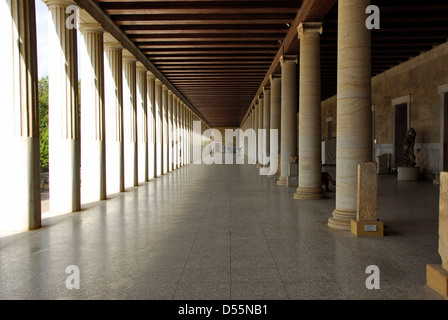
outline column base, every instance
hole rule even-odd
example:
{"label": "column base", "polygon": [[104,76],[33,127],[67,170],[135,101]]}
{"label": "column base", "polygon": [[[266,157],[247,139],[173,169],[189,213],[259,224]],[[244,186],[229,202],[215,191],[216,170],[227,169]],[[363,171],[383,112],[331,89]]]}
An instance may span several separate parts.
{"label": "column base", "polygon": [[427,285],[433,290],[442,296],[448,299],[448,271],[443,269],[442,265],[437,265],[433,264],[431,265],[427,265]]}
{"label": "column base", "polygon": [[380,237],[384,236],[384,226],[383,222],[377,221],[358,221],[352,218],[351,223],[351,232],[358,237]]}
{"label": "column base", "polygon": [[309,188],[299,187],[295,193],[294,195],[294,199],[305,200],[314,200],[325,199],[327,198],[325,193],[324,193],[322,188]]}
{"label": "column base", "polygon": [[282,176],[281,176],[277,182],[277,185],[284,186],[288,185],[287,184],[286,181],[286,177]]}
{"label": "column base", "polygon": [[331,228],[342,230],[346,230],[350,231],[351,229],[351,221],[352,219],[356,219],[356,212],[353,212],[343,211],[335,209],[332,214],[334,215],[328,219],[328,226]]}

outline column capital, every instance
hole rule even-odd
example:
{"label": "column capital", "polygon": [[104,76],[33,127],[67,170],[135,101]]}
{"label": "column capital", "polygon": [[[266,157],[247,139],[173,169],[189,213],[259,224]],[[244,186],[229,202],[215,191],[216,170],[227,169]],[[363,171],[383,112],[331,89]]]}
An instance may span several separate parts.
{"label": "column capital", "polygon": [[168,89],[166,85],[162,83],[162,89],[163,91],[167,91]]}
{"label": "column capital", "polygon": [[121,43],[117,41],[105,41],[104,44],[104,49],[107,50],[123,50],[123,47]]}
{"label": "column capital", "polygon": [[271,73],[270,78],[271,83],[273,80],[277,80],[277,79],[281,80],[281,74],[272,74]]}
{"label": "column capital", "polygon": [[123,61],[130,62],[137,62],[137,60],[134,55],[132,55],[129,51],[125,49],[123,52]]}
{"label": "column capital", "polygon": [[78,28],[81,33],[90,32],[94,32],[103,34],[105,31],[100,23],[89,23],[82,22],[78,23]]}
{"label": "column capital", "polygon": [[147,78],[151,80],[155,80],[155,76],[152,72],[148,71],[147,72]]}
{"label": "column capital", "polygon": [[72,0],[43,0],[43,1],[48,7],[53,6],[63,6],[78,5]]}
{"label": "column capital", "polygon": [[173,95],[173,92],[170,90],[168,90],[168,96],[172,95],[171,96]]}
{"label": "column capital", "polygon": [[137,61],[136,66],[137,71],[143,71],[147,72],[147,68],[139,61]]}
{"label": "column capital", "polygon": [[[264,98],[264,96],[265,95],[261,94],[258,96],[258,102]],[[263,89],[263,91],[264,91],[264,90]]]}
{"label": "column capital", "polygon": [[155,80],[155,85],[157,86],[161,86],[162,84],[161,80],[157,78]]}
{"label": "column capital", "polygon": [[306,22],[299,24],[299,25],[297,29],[298,37],[300,39],[302,34],[308,32],[316,32],[320,34],[324,33],[323,32],[323,23],[321,22]]}
{"label": "column capital", "polygon": [[266,91],[270,91],[271,89],[272,88],[268,85],[266,85],[263,89],[263,94],[266,95]]}
{"label": "column capital", "polygon": [[295,62],[297,65],[298,61],[298,56],[296,55],[282,55],[280,59],[281,66],[283,67],[283,64],[287,62]]}

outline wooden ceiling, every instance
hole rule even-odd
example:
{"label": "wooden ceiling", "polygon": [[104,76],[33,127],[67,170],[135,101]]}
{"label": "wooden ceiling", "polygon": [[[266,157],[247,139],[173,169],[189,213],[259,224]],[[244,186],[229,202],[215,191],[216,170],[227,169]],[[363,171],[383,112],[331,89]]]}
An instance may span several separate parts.
{"label": "wooden ceiling", "polygon": [[212,1],[203,0],[183,1],[124,1],[98,0],[99,5],[155,66],[204,117],[214,126],[238,126],[265,76],[289,29],[288,25],[293,21],[302,2],[294,0],[279,0],[275,1],[259,0],[244,1],[240,0]]}
{"label": "wooden ceiling", "polygon": [[[268,80],[269,73],[279,73],[279,59],[282,54],[297,54],[299,45],[296,31],[299,23],[305,21],[324,21],[324,32],[321,39],[322,83],[322,98],[326,99],[336,93],[337,37],[337,0],[225,0],[185,0],[181,1],[165,0],[89,0],[96,3],[105,14],[160,72],[208,121],[212,126],[221,127],[239,126],[247,110]],[[381,11],[381,29],[372,32],[372,76],[380,73],[445,41],[448,36],[448,2],[429,0],[424,2],[413,0],[371,0]],[[74,0],[79,3],[90,2],[85,0]]]}

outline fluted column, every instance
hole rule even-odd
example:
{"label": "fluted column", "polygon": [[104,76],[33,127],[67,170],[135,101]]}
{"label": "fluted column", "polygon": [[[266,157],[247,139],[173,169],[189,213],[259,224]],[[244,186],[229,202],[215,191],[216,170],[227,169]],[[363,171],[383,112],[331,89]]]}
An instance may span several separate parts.
{"label": "fluted column", "polygon": [[180,168],[181,166],[180,159],[181,159],[180,155],[181,149],[181,141],[180,134],[181,130],[180,121],[181,105],[181,101],[178,97],[177,100],[177,114],[176,123],[177,129],[176,134],[177,154],[177,159],[176,168]]}
{"label": "fluted column", "polygon": [[105,121],[106,155],[106,190],[108,194],[120,193],[124,191],[124,155],[123,132],[123,95],[122,72],[122,46],[117,42],[106,42],[104,45],[104,85],[105,97],[104,95]]}
{"label": "fluted column", "polygon": [[141,63],[137,63],[136,80],[137,104],[137,137],[138,143],[137,147],[138,151],[138,182],[140,183],[145,182],[149,180],[148,167],[148,134],[147,101],[147,69]]}
{"label": "fluted column", "polygon": [[339,0],[338,33],[338,69],[337,92],[337,126],[336,173],[337,188],[336,197],[336,207],[328,223],[330,227],[339,229],[350,230],[350,220],[356,218],[357,202],[357,167],[359,163],[371,161],[372,146],[371,125],[371,31],[365,27],[366,7],[370,5],[370,0]]}
{"label": "fluted column", "polygon": [[155,178],[157,175],[157,155],[156,132],[156,126],[157,112],[155,100],[155,76],[151,72],[147,72],[147,95],[148,129],[148,164],[149,178]]}
{"label": "fluted column", "polygon": [[296,78],[297,56],[281,56],[281,63],[282,74],[281,87],[281,175],[277,184],[280,185],[286,185],[286,180],[288,172],[288,165],[290,162],[290,155],[297,155],[297,93],[296,89],[297,83]]}
{"label": "fluted column", "polygon": [[81,23],[80,30],[82,36],[81,53],[81,82],[82,86],[81,95],[81,103],[82,107],[81,118],[81,199],[83,203],[98,201],[106,199],[106,159],[104,101],[104,48],[103,37],[104,31],[100,24],[89,24]]}
{"label": "fluted column", "polygon": [[[277,139],[279,154],[281,151],[281,74],[273,74],[270,76],[271,90],[271,97],[270,130],[278,130],[278,141]],[[278,163],[279,168],[281,168],[281,163]]]}
{"label": "fluted column", "polygon": [[136,58],[128,53],[123,56],[123,109],[124,131],[125,168],[125,187],[138,186],[138,157],[137,134],[137,119],[136,86]]}
{"label": "fluted column", "polygon": [[77,32],[75,28],[71,29],[66,27],[67,14],[65,9],[70,5],[75,5],[74,1],[62,0],[46,0],[45,2],[49,9],[49,62],[49,119],[49,164],[50,194],[50,211],[54,213],[64,213],[77,211],[81,209],[80,188],[80,142],[79,119],[78,82],[77,43]]}
{"label": "fluted column", "polygon": [[177,124],[178,110],[177,111],[178,105],[178,99],[176,95],[173,95],[173,170],[177,169],[178,167],[178,139],[177,134],[178,128]]}
{"label": "fluted column", "polygon": [[0,231],[10,232],[17,231],[27,231],[41,227],[40,165],[39,132],[38,82],[35,7],[35,0],[8,0],[0,2],[0,16],[3,27],[0,34],[0,40],[2,44],[2,58],[0,62],[0,69],[2,73],[0,89],[2,100],[2,113],[0,119],[0,143],[4,153],[0,158],[0,163],[2,170],[2,182],[0,188],[0,200],[2,207],[0,211]]}
{"label": "fluted column", "polygon": [[168,104],[168,90],[166,86],[162,84],[162,124],[163,148],[162,146],[163,164],[163,174],[167,173],[168,171]]}
{"label": "fluted column", "polygon": [[172,119],[173,121],[173,94],[171,90],[168,90],[168,99],[167,103],[168,107],[168,134],[167,132],[168,140],[168,154],[167,152],[168,160],[168,167],[167,169],[170,173],[173,169],[172,165],[173,163],[173,156],[172,145],[173,137],[172,132],[173,124]]}
{"label": "fluted column", "polygon": [[257,154],[258,162],[261,167],[263,161],[262,157],[263,153],[263,141],[264,135],[263,137],[264,121],[263,117],[264,111],[264,95],[260,95],[259,97],[258,104],[258,129]]}
{"label": "fluted column", "polygon": [[264,166],[268,166],[268,162],[267,160],[270,155],[270,124],[271,118],[270,120],[271,114],[271,91],[270,87],[267,87],[263,88],[264,95],[263,108],[263,127],[266,131],[265,140],[266,138],[264,153],[264,161],[263,159]]}
{"label": "fluted column", "polygon": [[156,142],[157,140],[156,160],[157,168],[156,173],[156,177],[163,175],[163,119],[162,96],[162,84],[160,80],[156,78],[155,83],[155,101],[157,114],[156,121]]}
{"label": "fluted column", "polygon": [[185,112],[186,110],[185,105],[182,101],[181,110],[181,165],[184,166],[186,162],[185,159],[186,152],[185,143]]}
{"label": "fluted column", "polygon": [[321,91],[320,68],[320,35],[322,32],[322,23],[304,23],[299,25],[298,32],[300,43],[300,79],[299,83],[300,87],[299,102],[300,107],[299,126],[299,144],[300,148],[299,157],[299,185],[294,196],[295,199],[322,199],[326,197],[322,187],[322,181],[321,174],[322,170],[321,155]]}

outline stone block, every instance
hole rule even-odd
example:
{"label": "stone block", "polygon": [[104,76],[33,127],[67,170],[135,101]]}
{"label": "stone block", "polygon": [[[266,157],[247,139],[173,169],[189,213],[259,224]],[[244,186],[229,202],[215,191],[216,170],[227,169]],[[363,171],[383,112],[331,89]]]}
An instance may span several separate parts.
{"label": "stone block", "polygon": [[442,296],[446,298],[448,298],[448,272],[440,265],[427,265],[427,285],[432,289]]}
{"label": "stone block", "polygon": [[356,220],[360,222],[365,221],[377,221],[377,208],[378,204],[377,197],[377,164],[374,162],[369,162],[367,163],[362,163],[358,165],[358,188],[357,211],[357,218]]}
{"label": "stone block", "polygon": [[288,176],[293,177],[297,177],[298,175],[298,164],[296,163],[292,163],[288,164]]}
{"label": "stone block", "polygon": [[382,154],[381,154],[376,157],[377,159],[377,173],[380,174],[389,174],[389,155],[388,153],[384,153]]}
{"label": "stone block", "polygon": [[380,237],[384,236],[384,226],[383,222],[377,221],[357,221],[353,219],[351,221],[351,232],[358,237]]}
{"label": "stone block", "polygon": [[286,183],[287,187],[298,187],[298,177],[296,176],[288,176],[286,180]]}
{"label": "stone block", "polygon": [[441,257],[442,261],[442,267],[448,272],[448,172],[442,172],[440,176],[441,185],[440,186],[439,212],[439,253]]}

